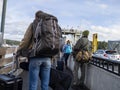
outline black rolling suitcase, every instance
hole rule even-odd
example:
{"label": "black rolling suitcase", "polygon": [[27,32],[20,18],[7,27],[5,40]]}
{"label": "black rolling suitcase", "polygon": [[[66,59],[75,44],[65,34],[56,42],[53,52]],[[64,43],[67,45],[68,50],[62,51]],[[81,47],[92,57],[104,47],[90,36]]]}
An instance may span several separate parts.
{"label": "black rolling suitcase", "polygon": [[[22,90],[22,83],[23,81],[21,77],[19,76],[13,75],[13,74],[18,68],[18,64],[17,60],[13,60],[13,66],[15,62],[16,64],[16,69],[15,69],[9,73],[7,74],[0,74],[0,90]],[[5,66],[2,66],[3,69]],[[14,56],[13,55],[13,57],[14,57]]]}
{"label": "black rolling suitcase", "polygon": [[57,61],[57,65],[56,69],[62,71],[64,70],[64,61],[60,60]]}
{"label": "black rolling suitcase", "polygon": [[0,90],[22,90],[22,78],[20,77],[8,74],[0,74]]}

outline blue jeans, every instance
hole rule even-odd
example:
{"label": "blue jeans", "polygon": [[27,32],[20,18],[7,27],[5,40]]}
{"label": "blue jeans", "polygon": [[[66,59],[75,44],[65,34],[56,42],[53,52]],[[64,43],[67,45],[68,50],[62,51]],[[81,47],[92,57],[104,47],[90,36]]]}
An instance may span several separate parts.
{"label": "blue jeans", "polygon": [[49,88],[48,84],[49,85],[50,71],[51,63],[50,58],[46,57],[48,58],[30,58],[29,71],[29,90],[37,90],[37,88],[39,77],[40,75],[41,83],[41,89],[39,90],[48,90]]}

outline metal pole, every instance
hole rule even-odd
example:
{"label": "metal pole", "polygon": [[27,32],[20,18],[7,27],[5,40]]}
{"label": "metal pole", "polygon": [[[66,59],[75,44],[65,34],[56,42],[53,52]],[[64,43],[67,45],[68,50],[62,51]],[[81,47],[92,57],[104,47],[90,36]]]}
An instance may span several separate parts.
{"label": "metal pole", "polygon": [[7,0],[3,0],[2,15],[1,22],[1,34],[0,41],[1,39],[0,44],[1,46],[3,42],[4,32],[5,20],[6,10]]}

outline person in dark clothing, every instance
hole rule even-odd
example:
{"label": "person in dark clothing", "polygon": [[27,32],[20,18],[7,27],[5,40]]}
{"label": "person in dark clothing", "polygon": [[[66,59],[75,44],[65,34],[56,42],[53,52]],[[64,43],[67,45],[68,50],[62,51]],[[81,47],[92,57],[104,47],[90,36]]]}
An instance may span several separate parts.
{"label": "person in dark clothing", "polygon": [[[74,76],[73,85],[78,85],[83,86],[84,85],[85,75],[85,69],[86,63],[84,62],[78,62],[78,61],[74,59],[74,62],[75,62],[74,65],[74,69],[73,74]],[[74,47],[73,50],[73,56],[75,59],[76,54],[81,50],[90,51],[90,47],[89,49],[90,45],[90,43],[88,39],[89,32],[90,31],[87,30],[83,31],[82,36],[77,42]],[[78,77],[78,71],[80,67],[81,71],[81,76],[79,81]]]}

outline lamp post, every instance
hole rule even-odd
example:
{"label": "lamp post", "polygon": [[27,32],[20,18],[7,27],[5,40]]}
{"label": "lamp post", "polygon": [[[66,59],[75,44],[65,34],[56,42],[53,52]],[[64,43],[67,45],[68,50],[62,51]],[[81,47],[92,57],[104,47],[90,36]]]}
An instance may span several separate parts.
{"label": "lamp post", "polygon": [[1,20],[1,25],[0,38],[0,47],[3,43],[4,32],[5,20],[6,10],[7,0],[3,0],[2,15]]}

